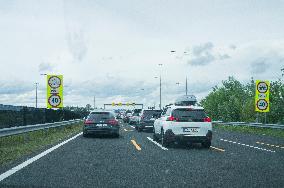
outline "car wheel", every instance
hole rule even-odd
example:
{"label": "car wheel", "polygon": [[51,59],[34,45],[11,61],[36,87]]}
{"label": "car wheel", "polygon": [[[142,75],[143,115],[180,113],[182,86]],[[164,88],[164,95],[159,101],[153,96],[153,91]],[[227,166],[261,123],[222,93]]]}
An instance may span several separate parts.
{"label": "car wheel", "polygon": [[208,147],[209,149],[211,145],[211,141],[205,141],[207,142],[203,142],[202,145],[203,147],[208,149]]}
{"label": "car wheel", "polygon": [[86,132],[83,132],[83,137],[87,137],[88,136]]}
{"label": "car wheel", "polygon": [[137,129],[138,132],[141,132],[142,130],[139,126]]}
{"label": "car wheel", "polygon": [[158,141],[159,140],[155,132],[155,130],[153,130],[153,141]]}
{"label": "car wheel", "polygon": [[168,143],[165,137],[165,134],[163,128],[161,131],[161,144],[163,147],[167,147],[168,145]]}

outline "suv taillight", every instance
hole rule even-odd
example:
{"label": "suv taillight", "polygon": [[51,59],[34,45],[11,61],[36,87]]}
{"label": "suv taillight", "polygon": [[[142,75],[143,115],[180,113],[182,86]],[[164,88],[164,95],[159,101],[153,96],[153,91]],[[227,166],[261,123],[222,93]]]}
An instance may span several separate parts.
{"label": "suv taillight", "polygon": [[210,117],[206,117],[205,119],[204,117],[204,122],[211,122],[211,118]]}
{"label": "suv taillight", "polygon": [[114,119],[112,119],[108,121],[109,124],[114,125],[118,125],[118,121]]}
{"label": "suv taillight", "polygon": [[83,123],[86,125],[89,125],[95,123],[91,120],[87,120]]}
{"label": "suv taillight", "polygon": [[167,121],[172,121],[179,120],[173,116],[171,116],[167,118]]}

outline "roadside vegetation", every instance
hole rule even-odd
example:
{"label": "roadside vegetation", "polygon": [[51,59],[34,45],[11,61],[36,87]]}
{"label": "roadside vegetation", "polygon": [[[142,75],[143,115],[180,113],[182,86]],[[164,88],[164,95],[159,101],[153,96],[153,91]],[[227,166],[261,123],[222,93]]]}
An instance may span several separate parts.
{"label": "roadside vegetation", "polygon": [[21,157],[26,156],[50,146],[53,145],[82,131],[82,123],[78,123],[71,126],[52,128],[44,130],[35,131],[18,135],[3,137],[0,138],[0,166],[21,158]]}
{"label": "roadside vegetation", "polygon": [[[220,120],[226,122],[234,122],[238,121],[245,122],[256,122],[257,117],[257,113],[255,111],[255,80],[251,79],[250,83],[243,84],[239,81],[232,77],[229,77],[228,80],[222,81],[222,86],[215,86],[211,92],[200,102],[200,105],[204,107],[208,115],[214,120]],[[270,83],[270,112],[267,113],[267,123],[284,124],[284,84],[279,80]],[[259,122],[264,123],[265,121],[265,113],[259,113]]]}

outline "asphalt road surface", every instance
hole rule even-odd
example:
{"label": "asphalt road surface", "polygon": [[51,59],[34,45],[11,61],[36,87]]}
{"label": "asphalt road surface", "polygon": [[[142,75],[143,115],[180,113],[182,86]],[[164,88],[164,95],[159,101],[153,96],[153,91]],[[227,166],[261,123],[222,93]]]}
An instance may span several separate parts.
{"label": "asphalt road surface", "polygon": [[203,149],[200,145],[196,144],[188,146],[175,146],[168,148],[163,148],[159,144],[152,141],[152,133],[143,132],[139,133],[132,127],[127,124],[121,124],[120,138],[102,137],[95,137],[85,138],[81,135],[37,160],[29,165],[13,174],[0,182],[0,187],[106,187],[224,187],[284,187],[284,140],[270,137],[264,135],[260,136],[254,135],[223,131],[218,129],[214,131],[212,146],[210,149]]}

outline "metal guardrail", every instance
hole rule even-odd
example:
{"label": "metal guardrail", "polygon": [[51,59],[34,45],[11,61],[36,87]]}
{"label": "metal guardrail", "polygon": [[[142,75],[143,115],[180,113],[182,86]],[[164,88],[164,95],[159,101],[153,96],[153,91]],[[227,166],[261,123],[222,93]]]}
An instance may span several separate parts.
{"label": "metal guardrail", "polygon": [[8,136],[13,135],[21,134],[24,133],[29,132],[46,129],[58,127],[65,126],[80,122],[83,121],[80,119],[77,119],[73,120],[65,121],[52,123],[40,124],[31,125],[23,126],[19,126],[15,127],[7,128],[0,129],[0,137]]}
{"label": "metal guardrail", "polygon": [[240,122],[230,122],[216,121],[212,121],[212,123],[223,125],[241,126],[248,126],[252,127],[267,128],[280,129],[284,129],[284,125],[276,124],[268,124],[256,123]]}

